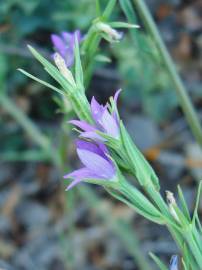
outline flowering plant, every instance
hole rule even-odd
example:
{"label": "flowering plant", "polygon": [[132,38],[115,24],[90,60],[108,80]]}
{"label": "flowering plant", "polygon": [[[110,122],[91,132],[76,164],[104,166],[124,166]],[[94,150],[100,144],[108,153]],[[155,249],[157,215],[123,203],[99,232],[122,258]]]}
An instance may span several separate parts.
{"label": "flowering plant", "polygon": [[[155,223],[166,226],[176,242],[181,252],[181,262],[185,270],[189,269],[194,270],[200,269],[202,264],[202,246],[201,235],[202,231],[197,212],[200,194],[201,184],[199,186],[195,209],[193,216],[191,217],[182,192],[179,186],[178,191],[180,206],[175,200],[174,196],[171,192],[167,192],[167,201],[165,201],[160,192],[160,187],[159,180],[153,169],[133,142],[118,114],[117,102],[120,90],[116,92],[114,98],[110,97],[110,102],[105,105],[100,105],[93,96],[90,105],[85,94],[85,73],[83,73],[82,63],[86,61],[86,55],[88,50],[88,46],[93,42],[92,36],[106,39],[111,42],[118,41],[123,37],[111,26],[118,27],[137,27],[129,24],[119,22],[109,23],[103,21],[99,18],[93,22],[92,27],[83,40],[78,30],[72,35],[64,32],[61,37],[52,34],[52,41],[57,52],[54,55],[55,65],[48,61],[33,48],[29,47],[30,51],[44,67],[47,72],[57,81],[62,89],[51,85],[33,76],[22,70],[23,73],[58,92],[66,99],[71,102],[72,107],[79,120],[71,120],[70,123],[74,125],[79,133],[79,138],[76,142],[76,149],[78,156],[84,167],[74,171],[64,176],[65,179],[72,179],[72,182],[68,185],[67,191],[82,182],[86,182],[100,185],[104,187],[109,194],[131,207],[141,215]],[[178,270],[178,257],[174,256],[171,261],[170,270]],[[155,255],[151,255],[161,269],[168,269]],[[128,181],[125,172],[134,178],[135,184]],[[108,9],[112,9],[114,1],[109,1]],[[80,50],[82,50],[83,59],[81,61]]]}

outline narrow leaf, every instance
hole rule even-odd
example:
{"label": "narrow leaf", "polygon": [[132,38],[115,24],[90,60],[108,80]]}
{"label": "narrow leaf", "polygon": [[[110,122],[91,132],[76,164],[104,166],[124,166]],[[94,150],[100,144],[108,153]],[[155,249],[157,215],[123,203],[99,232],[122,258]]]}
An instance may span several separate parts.
{"label": "narrow leaf", "polygon": [[115,0],[110,0],[107,5],[102,15],[102,17],[106,20],[108,20],[114,8],[117,1]]}
{"label": "narrow leaf", "polygon": [[167,267],[157,256],[150,252],[149,254],[158,266],[160,268],[158,269],[165,270],[169,270]]}
{"label": "narrow leaf", "polygon": [[83,72],[81,63],[80,54],[79,44],[78,41],[77,36],[75,36],[75,41],[76,39],[75,46],[75,74],[76,84],[80,86],[83,90]]}
{"label": "narrow leaf", "polygon": [[197,217],[198,208],[200,200],[200,197],[202,185],[202,181],[200,181],[197,194],[196,203],[194,212],[192,222],[196,223],[195,222]]}
{"label": "narrow leaf", "polygon": [[109,25],[114,28],[132,28],[137,29],[135,28],[140,28],[140,26],[135,24],[132,24],[124,22],[108,22]]}
{"label": "narrow leaf", "polygon": [[55,66],[53,65],[40,54],[32,47],[28,45],[28,47],[31,52],[35,57],[45,68],[50,75],[65,89],[63,90],[71,89],[71,85],[68,82]]}
{"label": "narrow leaf", "polygon": [[120,5],[127,18],[130,24],[131,23],[137,23],[137,18],[132,5],[130,0],[119,0]]}
{"label": "narrow leaf", "polygon": [[61,90],[50,84],[34,76],[22,69],[18,69],[18,71],[19,71],[28,77],[42,84],[43,85],[44,85],[49,88],[57,92],[62,95],[64,95],[64,94]]}
{"label": "narrow leaf", "polygon": [[127,132],[122,122],[120,122],[121,139],[122,141],[123,147],[124,147],[128,157],[128,159],[131,164],[133,172],[139,181],[140,185],[144,186],[151,185],[151,181],[153,183],[155,187],[159,190],[159,183],[158,178],[155,173],[153,169],[143,155],[138,149],[133,142],[131,138]]}
{"label": "narrow leaf", "polygon": [[96,0],[96,17],[98,17],[102,14],[101,13],[100,0]]}
{"label": "narrow leaf", "polygon": [[188,269],[189,269],[190,264],[191,260],[190,255],[189,257],[190,252],[189,251],[186,243],[184,243],[183,252],[183,260],[182,260],[185,270]]}
{"label": "narrow leaf", "polygon": [[190,222],[191,220],[189,212],[184,196],[180,186],[178,184],[178,192],[179,198],[182,208],[182,210],[184,214]]}
{"label": "narrow leaf", "polygon": [[140,204],[135,204],[134,202],[132,203],[122,195],[120,194],[119,194],[113,190],[106,187],[105,188],[109,194],[127,205],[128,206],[133,209],[139,214],[149,220],[158,224],[162,224],[162,220],[158,217],[154,215],[152,215],[152,213],[148,211],[147,213],[144,208],[142,208]]}
{"label": "narrow leaf", "polygon": [[202,236],[202,226],[197,212],[196,221],[196,222]]}

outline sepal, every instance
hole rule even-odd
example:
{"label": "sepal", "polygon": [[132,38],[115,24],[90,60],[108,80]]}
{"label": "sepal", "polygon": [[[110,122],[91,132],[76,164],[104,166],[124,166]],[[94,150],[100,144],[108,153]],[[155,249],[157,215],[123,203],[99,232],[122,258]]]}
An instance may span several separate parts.
{"label": "sepal", "polygon": [[158,177],[156,175],[154,171],[142,154],[135,145],[130,137],[127,132],[122,122],[123,121],[120,121],[120,125],[121,141],[123,149],[125,153],[130,164],[131,170],[135,175],[139,182],[142,186],[154,185],[157,190],[161,189],[160,188]]}

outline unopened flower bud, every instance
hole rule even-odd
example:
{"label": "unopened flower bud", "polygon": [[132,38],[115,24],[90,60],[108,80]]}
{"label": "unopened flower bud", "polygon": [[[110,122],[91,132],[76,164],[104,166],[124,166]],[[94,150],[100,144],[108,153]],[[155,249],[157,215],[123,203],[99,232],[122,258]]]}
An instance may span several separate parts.
{"label": "unopened flower bud", "polygon": [[179,222],[179,219],[177,214],[174,208],[176,206],[177,206],[174,196],[174,194],[172,192],[168,191],[166,191],[166,195],[167,201],[171,215],[173,216],[175,220]]}
{"label": "unopened flower bud", "polygon": [[73,76],[71,72],[67,67],[65,61],[59,53],[55,53],[54,56],[54,60],[56,65],[61,73],[66,79],[73,87],[76,87],[76,84],[74,80]]}
{"label": "unopened flower bud", "polygon": [[123,36],[123,34],[122,33],[117,31],[109,25],[105,23],[101,22],[98,22],[96,25],[97,29],[107,34],[111,39],[115,41],[119,41]]}

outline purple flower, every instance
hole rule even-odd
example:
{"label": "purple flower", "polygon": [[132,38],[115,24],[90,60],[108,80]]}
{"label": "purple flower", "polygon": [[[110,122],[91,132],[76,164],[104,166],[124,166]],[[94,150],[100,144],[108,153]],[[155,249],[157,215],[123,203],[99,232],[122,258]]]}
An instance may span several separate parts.
{"label": "purple flower", "polygon": [[105,139],[99,135],[96,131],[100,131],[116,139],[118,139],[120,135],[119,124],[119,119],[117,109],[117,100],[121,90],[118,90],[114,96],[111,108],[110,108],[108,103],[104,106],[98,103],[94,97],[92,98],[91,103],[91,111],[92,117],[95,123],[95,125],[91,125],[84,121],[77,120],[73,120],[69,122],[71,123],[78,127],[82,130],[81,135],[84,139],[85,138],[91,139],[97,141],[104,141]]}
{"label": "purple flower", "polygon": [[173,270],[178,270],[178,256],[177,255],[173,255],[171,258],[170,264],[170,268],[168,269]]}
{"label": "purple flower", "polygon": [[68,190],[82,181],[90,179],[103,180],[109,180],[113,178],[115,176],[116,172],[115,167],[113,163],[107,155],[108,153],[106,146],[104,144],[100,143],[94,144],[96,143],[79,140],[76,141],[77,153],[80,159],[84,166],[83,168],[74,171],[64,176],[64,178],[70,178],[74,179],[71,184],[67,187],[67,191]]}
{"label": "purple flower", "polygon": [[59,35],[53,34],[51,36],[51,40],[56,51],[57,52],[60,54],[65,61],[67,67],[71,67],[73,65],[74,61],[74,53],[75,41],[75,37],[77,37],[79,43],[80,41],[81,43],[82,39],[81,34],[79,30],[76,30],[76,31],[72,33],[68,32],[63,32]]}

